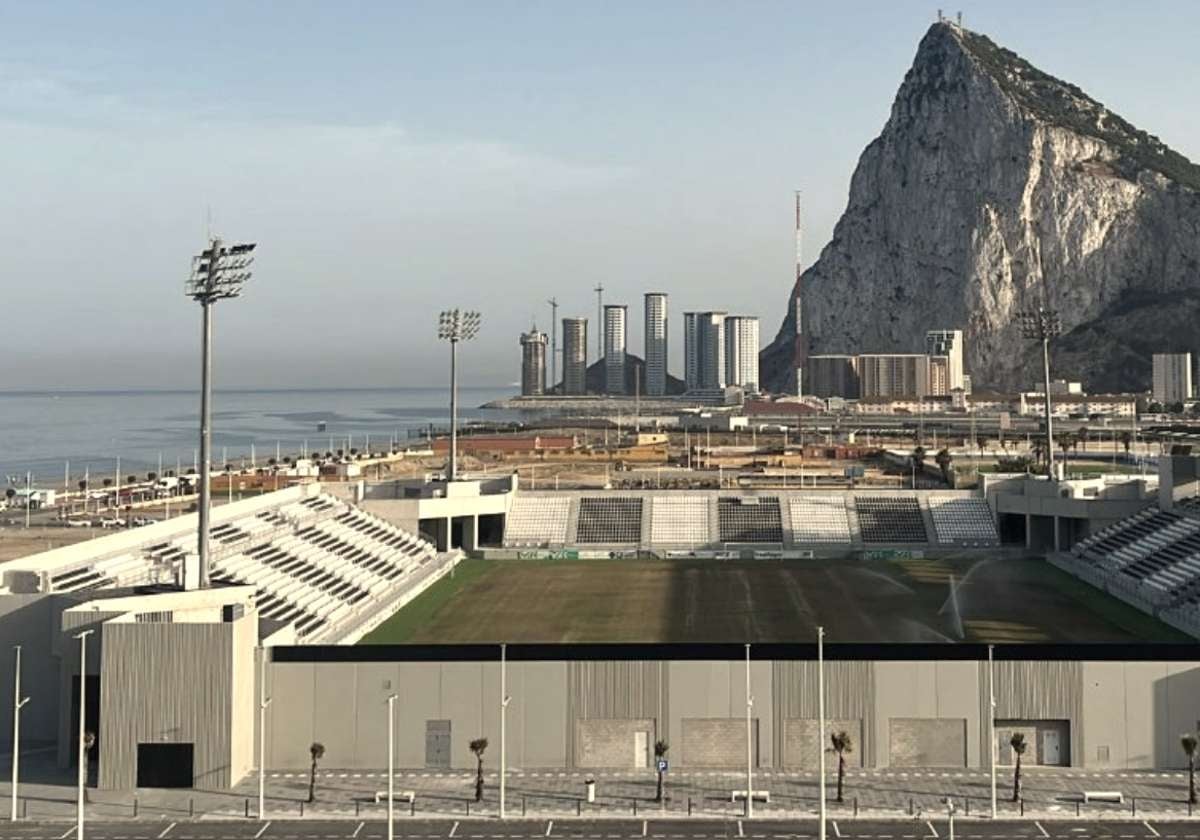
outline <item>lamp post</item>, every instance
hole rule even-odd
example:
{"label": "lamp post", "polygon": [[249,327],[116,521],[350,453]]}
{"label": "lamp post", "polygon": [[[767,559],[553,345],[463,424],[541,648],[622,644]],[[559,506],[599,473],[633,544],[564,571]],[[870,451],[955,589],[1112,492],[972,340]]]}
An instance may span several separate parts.
{"label": "lamp post", "polygon": [[260,821],[265,820],[265,798],[266,756],[265,752],[266,740],[266,712],[271,702],[270,698],[266,696],[266,657],[265,648],[259,645],[260,670],[259,681],[260,685],[259,700],[259,750],[258,795],[258,814]]}
{"label": "lamp post", "polygon": [[86,724],[86,645],[87,637],[92,634],[93,630],[85,630],[74,637],[80,641],[80,670],[78,700],[79,702],[77,804],[76,840],[84,840],[84,815],[85,793],[88,766],[88,750]]}
{"label": "lamp post", "polygon": [[817,627],[818,673],[818,701],[819,735],[818,753],[819,769],[819,840],[826,840],[826,772],[824,755],[825,743],[825,702],[823,643],[824,633],[823,626]]}
{"label": "lamp post", "polygon": [[994,663],[994,645],[988,644],[989,723],[988,727],[989,735],[990,772],[991,816],[994,820],[997,815],[997,783],[995,721]]}
{"label": "lamp post", "polygon": [[751,644],[747,643],[745,647],[746,716],[747,746],[747,755],[746,815],[747,819],[753,818],[753,731],[752,720],[753,698],[751,691],[750,653]]}
{"label": "lamp post", "polygon": [[1028,340],[1040,341],[1042,346],[1043,378],[1045,405],[1047,460],[1047,476],[1053,481],[1056,477],[1052,423],[1052,403],[1050,387],[1049,339],[1059,336],[1062,330],[1061,318],[1057,311],[1039,305],[1036,309],[1025,310],[1017,314],[1024,338]]}
{"label": "lamp post", "polygon": [[208,586],[209,570],[209,553],[211,413],[211,376],[212,306],[218,300],[239,297],[245,283],[250,279],[255,243],[225,245],[220,238],[212,238],[207,249],[192,258],[192,272],[185,286],[185,294],[202,306],[202,349],[199,464],[198,547],[198,574],[197,585],[202,588]]}
{"label": "lamp post", "polygon": [[16,822],[18,817],[19,748],[20,724],[20,713],[23,706],[29,702],[29,697],[21,697],[21,646],[17,644],[14,648],[15,656],[15,672],[12,769],[11,790],[11,821]]}
{"label": "lamp post", "polygon": [[501,685],[500,694],[501,698],[500,711],[500,750],[499,795],[499,818],[503,820],[506,816],[506,711],[511,698],[507,695],[506,662],[506,644],[502,643],[500,647],[501,661]]}
{"label": "lamp post", "polygon": [[438,338],[450,342],[451,350],[450,385],[450,439],[449,460],[447,481],[457,480],[457,369],[456,360],[457,344],[461,341],[471,340],[477,335],[480,325],[480,316],[478,312],[455,309],[441,312],[439,318]]}
{"label": "lamp post", "polygon": [[395,725],[395,702],[398,696],[394,693],[387,698],[388,712],[388,774],[387,797],[387,840],[394,840],[394,804],[395,758],[394,751],[395,737],[394,733]]}

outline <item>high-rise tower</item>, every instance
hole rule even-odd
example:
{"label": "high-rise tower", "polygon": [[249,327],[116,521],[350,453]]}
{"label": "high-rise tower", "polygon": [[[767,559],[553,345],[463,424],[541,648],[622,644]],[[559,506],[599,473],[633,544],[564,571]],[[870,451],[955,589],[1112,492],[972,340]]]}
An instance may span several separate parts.
{"label": "high-rise tower", "polygon": [[538,331],[535,326],[530,332],[522,334],[520,338],[522,353],[521,385],[523,396],[539,396],[545,394],[546,372],[546,359],[547,337],[545,333]]}
{"label": "high-rise tower", "polygon": [[582,395],[586,393],[587,347],[587,318],[569,317],[562,319],[563,367],[562,393],[566,395]]}
{"label": "high-rise tower", "polygon": [[724,319],[725,369],[726,384],[739,386],[747,391],[757,391],[759,384],[759,322],[757,317],[747,316],[729,316]]}
{"label": "high-rise tower", "polygon": [[665,293],[651,292],[644,295],[644,335],[645,391],[648,396],[665,396],[668,368],[668,330],[667,297]]}
{"label": "high-rise tower", "polygon": [[624,305],[608,304],[603,307],[604,321],[604,351],[606,394],[625,394],[626,344],[627,339],[626,324],[627,307]]}

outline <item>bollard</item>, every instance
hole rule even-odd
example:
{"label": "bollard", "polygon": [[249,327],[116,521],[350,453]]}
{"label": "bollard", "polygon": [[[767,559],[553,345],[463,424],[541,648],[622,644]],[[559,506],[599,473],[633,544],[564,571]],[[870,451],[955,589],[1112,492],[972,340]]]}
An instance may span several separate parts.
{"label": "bollard", "polygon": [[360,813],[360,803],[358,799],[355,799],[355,816],[358,817]]}
{"label": "bollard", "polygon": [[576,802],[577,806],[577,816],[581,816],[582,804],[582,800],[577,798]]}
{"label": "bollard", "polygon": [[470,800],[466,800],[466,814],[469,818],[470,814],[470,804],[471,806]]}
{"label": "bollard", "polygon": [[410,801],[410,817],[415,817],[415,795]]}
{"label": "bollard", "polygon": [[638,814],[638,808],[637,799],[633,798],[631,801],[632,805],[632,813],[635,818]]}
{"label": "bollard", "polygon": [[527,804],[526,799],[526,795],[522,795],[522,816],[525,817],[526,815],[526,808]]}
{"label": "bollard", "polygon": [[194,817],[194,799],[189,797],[189,818]]}
{"label": "bollard", "polygon": [[1080,809],[1081,803],[1078,799],[1076,802],[1076,816],[1079,817],[1080,815]]}
{"label": "bollard", "polygon": [[970,798],[966,796],[965,801],[965,816],[970,816]]}
{"label": "bollard", "polygon": [[244,806],[245,818],[248,819],[250,818],[250,809],[249,800],[247,797],[244,802]]}
{"label": "bollard", "polygon": [[299,804],[299,813],[300,817],[304,817],[304,804],[305,804],[303,800],[301,800]]}
{"label": "bollard", "polygon": [[1023,796],[1020,800],[1020,816],[1024,817],[1024,801]]}
{"label": "bollard", "polygon": [[137,819],[138,813],[138,800],[136,796],[134,796],[132,804],[132,809],[133,817]]}
{"label": "bollard", "polygon": [[1136,797],[1131,797],[1131,816],[1136,817]]}
{"label": "bollard", "polygon": [[858,798],[859,797],[855,796],[853,801],[854,805],[854,817],[858,818],[859,809]]}
{"label": "bollard", "polygon": [[914,805],[913,800],[910,796],[909,805],[909,814],[910,816],[914,815]]}
{"label": "bollard", "polygon": [[1191,817],[1192,815],[1192,803],[1190,799],[1189,798],[1188,805],[1188,816]]}
{"label": "bollard", "polygon": [[693,805],[692,804],[692,796],[689,794],[687,802],[687,812],[689,817],[692,816]]}

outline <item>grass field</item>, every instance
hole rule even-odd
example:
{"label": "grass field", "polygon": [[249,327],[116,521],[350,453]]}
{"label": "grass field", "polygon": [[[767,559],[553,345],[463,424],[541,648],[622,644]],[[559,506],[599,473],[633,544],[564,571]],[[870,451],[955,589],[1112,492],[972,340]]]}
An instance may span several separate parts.
{"label": "grass field", "polygon": [[[982,559],[964,557],[899,561],[823,560],[819,561],[489,560],[469,559],[370,634],[362,643],[453,642],[783,642],[809,640],[817,623],[824,625],[830,641],[881,642],[1059,642],[1184,641],[1188,637],[1038,559]],[[950,598],[952,578],[956,582],[954,599]]]}

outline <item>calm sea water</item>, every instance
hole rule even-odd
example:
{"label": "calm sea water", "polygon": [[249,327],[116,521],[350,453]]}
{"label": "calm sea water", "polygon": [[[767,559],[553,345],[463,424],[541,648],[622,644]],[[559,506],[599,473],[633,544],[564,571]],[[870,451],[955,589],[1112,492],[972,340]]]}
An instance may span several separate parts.
{"label": "calm sea water", "polygon": [[[0,485],[7,484],[7,475],[24,475],[28,469],[42,482],[62,483],[66,461],[73,476],[82,476],[86,468],[95,476],[112,473],[120,456],[122,475],[156,470],[161,455],[164,468],[191,467],[198,444],[199,392],[110,391],[106,392],[0,392]],[[446,388],[400,388],[394,389],[238,391],[216,392],[213,403],[213,457],[233,460],[248,455],[253,445],[260,460],[274,456],[277,442],[285,454],[300,452],[306,441],[310,451],[343,448],[348,437],[361,450],[368,434],[373,447],[386,444],[395,435],[402,439],[422,428],[445,426],[450,418]],[[482,403],[513,396],[514,389],[460,388],[460,419],[510,420],[516,417],[505,412],[477,410]],[[317,432],[319,422],[327,424],[325,432]]]}

